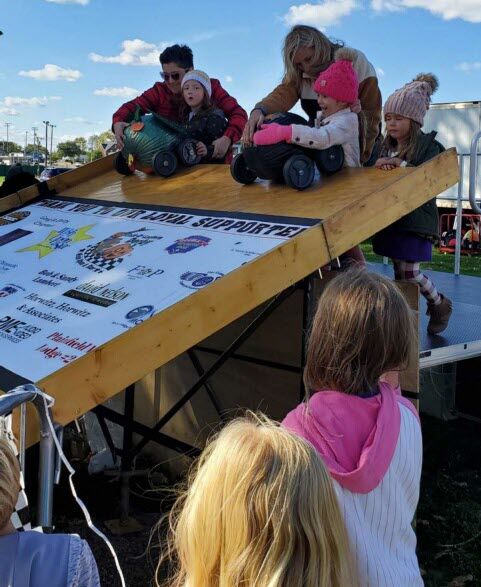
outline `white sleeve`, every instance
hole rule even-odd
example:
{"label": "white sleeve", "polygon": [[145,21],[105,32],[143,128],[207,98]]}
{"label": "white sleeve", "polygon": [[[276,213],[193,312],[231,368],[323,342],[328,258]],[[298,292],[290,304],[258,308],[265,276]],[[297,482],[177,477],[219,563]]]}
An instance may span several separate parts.
{"label": "white sleeve", "polygon": [[291,143],[305,147],[319,150],[328,148],[334,145],[341,145],[348,142],[351,142],[354,137],[358,135],[358,123],[356,114],[352,113],[352,116],[343,116],[332,120],[327,124],[318,128],[314,128],[302,125],[292,125],[292,136]]}

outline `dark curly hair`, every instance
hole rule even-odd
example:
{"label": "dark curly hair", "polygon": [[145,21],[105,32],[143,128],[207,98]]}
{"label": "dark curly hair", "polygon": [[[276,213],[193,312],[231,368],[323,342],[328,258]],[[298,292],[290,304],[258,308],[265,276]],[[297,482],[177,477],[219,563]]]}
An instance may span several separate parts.
{"label": "dark curly hair", "polygon": [[193,53],[190,47],[183,45],[176,44],[166,48],[160,55],[159,58],[161,64],[172,63],[176,63],[180,67],[187,69],[193,68]]}

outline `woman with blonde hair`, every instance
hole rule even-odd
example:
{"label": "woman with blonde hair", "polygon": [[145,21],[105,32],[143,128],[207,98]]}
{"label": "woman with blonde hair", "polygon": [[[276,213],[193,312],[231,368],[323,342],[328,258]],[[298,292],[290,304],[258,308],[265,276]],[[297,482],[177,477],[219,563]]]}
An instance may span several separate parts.
{"label": "woman with blonde hair", "polygon": [[[316,93],[313,86],[320,72],[326,70],[334,61],[335,52],[344,44],[331,40],[316,28],[304,25],[295,25],[286,37],[283,46],[284,76],[282,82],[267,96],[257,103],[251,113],[242,137],[244,144],[251,144],[254,133],[262,124],[267,115],[288,111],[300,100],[301,106],[309,118],[310,125],[314,126],[318,107]],[[369,160],[375,141],[379,134],[381,118],[382,100],[375,69],[362,52],[355,50],[353,64],[359,83],[358,96],[362,112],[366,121],[365,142],[360,161],[364,163]]]}
{"label": "woman with blonde hair", "polygon": [[174,572],[165,585],[172,587],[325,587],[343,587],[356,585],[352,577],[346,533],[331,481],[321,460],[311,445],[263,416],[251,416],[231,421],[207,446],[193,471],[186,491],[179,499],[170,516],[170,549],[158,564],[157,575],[162,561],[169,557],[174,565]]}

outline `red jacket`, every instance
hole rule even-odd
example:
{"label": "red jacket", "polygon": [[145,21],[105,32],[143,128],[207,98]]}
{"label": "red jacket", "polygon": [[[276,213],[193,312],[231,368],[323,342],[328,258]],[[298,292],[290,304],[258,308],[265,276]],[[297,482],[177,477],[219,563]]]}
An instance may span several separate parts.
{"label": "red jacket", "polygon": [[[143,112],[152,111],[171,120],[181,121],[180,108],[182,101],[181,94],[173,94],[165,82],[156,82],[154,86],[132,100],[123,104],[113,115],[113,124],[120,121],[131,122],[138,105]],[[228,121],[228,125],[224,134],[234,143],[240,139],[247,120],[247,114],[234,98],[227,93],[222,87],[219,80],[211,78],[212,96],[212,104],[223,111]]]}

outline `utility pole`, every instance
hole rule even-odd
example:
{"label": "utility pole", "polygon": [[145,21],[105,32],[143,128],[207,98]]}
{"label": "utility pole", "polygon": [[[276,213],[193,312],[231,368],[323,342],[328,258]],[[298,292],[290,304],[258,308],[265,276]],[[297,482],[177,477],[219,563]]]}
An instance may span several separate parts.
{"label": "utility pole", "polygon": [[50,146],[50,155],[52,161],[53,145],[53,130],[56,126],[57,125],[50,124],[51,129]]}
{"label": "utility pole", "polygon": [[[6,138],[7,136],[6,145],[6,150],[9,150],[9,127],[10,127],[12,123],[6,122],[5,121],[6,133]],[[9,155],[9,153],[7,153],[5,154]]]}
{"label": "utility pole", "polygon": [[34,155],[34,159],[37,163],[38,165],[37,154],[37,146],[36,141],[37,137],[36,132],[38,129],[38,127],[32,127],[33,135]]}
{"label": "utility pole", "polygon": [[43,122],[45,125],[45,167],[47,167],[48,161],[48,129],[50,122],[48,121],[43,121]]}
{"label": "utility pole", "polygon": [[28,136],[28,130],[26,130],[25,133],[25,141],[24,156],[26,159],[27,154]]}

